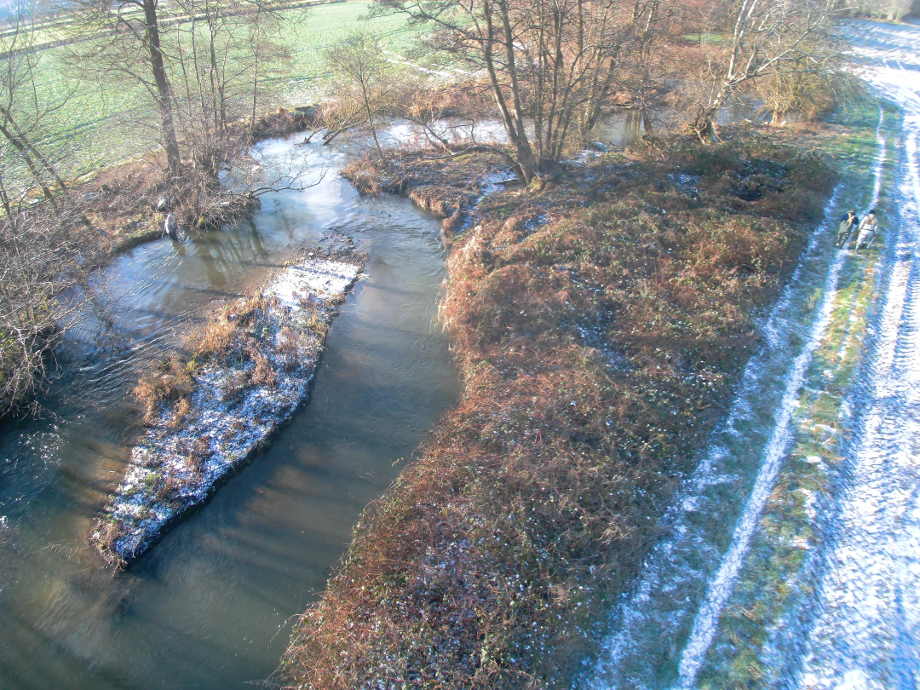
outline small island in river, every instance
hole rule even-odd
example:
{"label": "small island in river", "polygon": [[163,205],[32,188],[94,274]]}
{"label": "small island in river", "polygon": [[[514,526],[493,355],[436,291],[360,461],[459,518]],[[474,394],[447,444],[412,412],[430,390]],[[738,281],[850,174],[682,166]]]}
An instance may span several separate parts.
{"label": "small island in river", "polygon": [[363,261],[353,255],[331,257],[313,253],[281,270],[256,296],[239,298],[223,307],[188,343],[187,356],[166,359],[156,371],[141,378],[133,392],[145,409],[145,430],[133,449],[122,481],[91,529],[90,540],[108,565],[120,570],[147,550],[167,526],[191,508],[205,501],[217,484],[248,459],[306,398],[324,345],[326,332],[343,298],[360,275]]}

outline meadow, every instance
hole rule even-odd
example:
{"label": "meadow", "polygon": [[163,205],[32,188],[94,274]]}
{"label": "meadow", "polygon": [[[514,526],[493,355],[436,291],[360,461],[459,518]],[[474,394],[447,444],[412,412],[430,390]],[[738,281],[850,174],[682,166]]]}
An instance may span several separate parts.
{"label": "meadow", "polygon": [[[84,51],[89,40],[73,44],[53,46],[35,53],[36,88],[40,101],[55,107],[42,118],[36,141],[55,161],[66,178],[73,179],[145,153],[159,145],[155,106],[147,90],[139,82],[124,80],[113,81],[94,78],[74,53]],[[356,0],[289,9],[280,12],[280,32],[271,39],[290,50],[290,59],[276,65],[275,75],[261,83],[263,108],[292,107],[315,101],[322,94],[324,72],[322,52],[325,48],[358,29],[366,29],[384,36],[386,44],[396,52],[409,47],[413,33],[401,17],[368,18],[371,2]],[[32,40],[33,44],[56,40],[74,30],[64,17],[38,27]],[[5,156],[1,163],[6,177],[15,179],[23,173]],[[8,51],[11,40],[0,32],[0,46]],[[188,40],[188,25],[183,25],[182,35]],[[168,29],[164,29],[164,40],[169,40]]]}

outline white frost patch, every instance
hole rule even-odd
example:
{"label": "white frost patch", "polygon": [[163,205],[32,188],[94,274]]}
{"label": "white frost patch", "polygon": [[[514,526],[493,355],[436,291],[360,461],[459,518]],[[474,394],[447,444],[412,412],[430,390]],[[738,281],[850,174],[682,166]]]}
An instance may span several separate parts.
{"label": "white frost patch", "polygon": [[175,403],[161,410],[158,420],[148,428],[134,448],[123,480],[90,537],[107,558],[128,562],[142,554],[165,527],[190,508],[204,501],[219,481],[243,463],[296,408],[305,399],[323,343],[323,336],[312,329],[317,322],[328,323],[335,315],[334,306],[356,280],[361,268],[356,264],[322,258],[310,258],[282,270],[263,291],[263,308],[254,337],[274,381],[252,381],[255,362],[242,361],[231,364],[208,363],[192,374],[193,390],[187,397],[190,409],[179,424],[174,424]]}
{"label": "white frost patch", "polygon": [[827,557],[828,566],[812,604],[817,611],[802,652],[801,671],[793,687],[823,689],[915,688],[920,680],[920,481],[916,460],[920,455],[920,251],[920,103],[916,28],[860,23],[848,32],[856,57],[869,67],[863,75],[874,88],[904,107],[903,156],[897,173],[899,184],[888,192],[896,211],[888,217],[889,250],[883,258],[883,281],[878,319],[872,332],[879,334],[868,355],[866,386],[855,400],[854,440],[847,452],[848,482],[841,494],[834,541]]}
{"label": "white frost patch", "polygon": [[276,296],[284,306],[298,308],[303,300],[312,296],[324,298],[335,297],[344,294],[356,278],[358,269],[355,265],[337,261],[321,259],[323,260],[312,260],[286,268],[263,293],[267,297]]}

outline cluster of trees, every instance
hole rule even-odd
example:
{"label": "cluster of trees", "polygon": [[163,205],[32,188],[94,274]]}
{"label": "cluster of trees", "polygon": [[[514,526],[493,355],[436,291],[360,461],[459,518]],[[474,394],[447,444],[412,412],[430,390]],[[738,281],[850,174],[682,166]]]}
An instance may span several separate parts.
{"label": "cluster of trees", "polygon": [[674,92],[691,131],[705,142],[718,135],[715,124],[719,111],[739,93],[757,87],[777,119],[790,109],[806,107],[821,94],[827,99],[838,57],[830,37],[831,22],[838,11],[836,0],[689,0],[378,0],[379,10],[400,13],[411,22],[427,27],[427,48],[484,80],[511,146],[508,155],[522,180],[528,183],[548,173],[571,148],[583,144],[602,115],[614,105],[648,112],[655,94]]}
{"label": "cluster of trees", "polygon": [[[648,123],[650,112],[663,101],[686,117],[686,126],[704,142],[718,137],[717,121],[720,110],[742,93],[755,93],[779,120],[793,108],[811,115],[833,103],[838,55],[830,35],[831,21],[842,10],[837,0],[397,0],[375,0],[376,12],[398,14],[422,28],[428,53],[443,56],[454,74],[464,73],[462,88],[485,94],[506,133],[509,147],[499,149],[525,183],[538,182],[564,157],[587,141],[600,118],[614,108],[633,109]],[[168,14],[157,0],[69,0],[67,8],[84,40],[71,44],[70,61],[79,80],[141,88],[155,118],[137,118],[138,129],[154,125],[164,153],[163,183],[179,186],[193,217],[199,217],[219,188],[218,174],[247,150],[253,125],[271,97],[263,85],[283,71],[288,52],[274,41],[281,17],[257,0],[171,0]],[[8,244],[32,236],[21,228],[36,226],[33,202],[39,194],[61,227],[78,222],[90,227],[55,160],[67,150],[47,148],[47,122],[68,99],[67,89],[47,89],[38,84],[44,52],[35,49],[28,24],[14,24],[0,33],[4,58],[0,64],[0,234]],[[385,157],[375,126],[382,116],[398,113],[427,125],[440,114],[431,95],[452,85],[410,84],[377,36],[358,33],[325,51],[337,102],[327,109],[326,141],[353,125],[369,124],[379,158]],[[870,7],[896,17],[907,10],[903,0],[885,0]],[[431,139],[450,156],[459,151],[431,128]]]}
{"label": "cluster of trees", "polygon": [[[289,57],[286,49],[274,41],[280,19],[277,13],[256,1],[175,0],[169,3],[169,15],[163,13],[159,0],[76,0],[68,4],[69,24],[82,38],[71,45],[67,61],[72,77],[49,90],[45,52],[34,47],[35,33],[24,14],[0,38],[3,59],[0,63],[0,152],[3,156],[3,173],[40,190],[52,207],[68,189],[57,164],[67,149],[48,145],[52,118],[78,88],[94,89],[97,84],[124,85],[126,92],[142,91],[155,117],[157,136],[165,153],[164,178],[195,174],[207,181],[215,181],[218,171],[245,150],[251,125],[269,100],[263,84],[282,69]],[[150,127],[152,120],[140,114],[133,125],[139,129]]]}
{"label": "cluster of trees", "polygon": [[[72,198],[67,184],[58,172],[56,156],[40,143],[45,134],[43,124],[65,102],[66,94],[60,92],[51,94],[41,88],[36,78],[42,55],[32,49],[32,33],[19,17],[14,19],[0,40],[6,54],[0,63],[0,417],[28,397],[44,369],[46,352],[63,326],[67,316],[55,298],[61,291],[81,281],[84,276],[84,262],[70,232],[71,228],[88,222]],[[32,189],[44,198],[45,203],[37,206]]]}
{"label": "cluster of trees", "polygon": [[[428,50],[446,57],[454,69],[463,69],[488,92],[507,135],[511,151],[505,151],[524,182],[543,176],[573,147],[584,144],[600,118],[613,106],[637,110],[645,122],[656,98],[666,91],[701,141],[715,138],[718,112],[741,92],[755,91],[779,122],[788,110],[816,111],[832,102],[837,54],[829,34],[831,20],[840,10],[839,0],[466,0],[376,0],[377,11],[401,13],[409,22],[424,26]],[[265,80],[283,69],[287,52],[272,40],[279,17],[256,0],[174,0],[165,16],[157,0],[75,0],[68,6],[78,19],[74,24],[96,39],[75,44],[72,59],[84,80],[141,85],[157,118],[158,137],[165,153],[167,179],[195,173],[207,188],[222,169],[246,148],[248,129],[240,121],[254,122],[263,105]],[[42,101],[33,77],[42,53],[29,51],[29,32],[14,32],[0,85],[0,129],[6,158],[15,160],[51,204],[67,187],[49,156],[35,144],[43,119],[60,104]],[[406,89],[393,75],[392,65],[377,37],[358,33],[327,51],[327,60],[336,82],[337,107],[328,138],[356,123],[373,124]],[[906,0],[884,0],[894,13]]]}
{"label": "cluster of trees", "polygon": [[[74,241],[70,228],[78,220],[70,216],[68,209],[62,208],[52,214],[20,210],[0,220],[0,417],[27,399],[41,378],[46,364],[45,353],[68,324],[73,311],[57,300],[62,291],[84,281],[86,267],[79,244]],[[4,205],[14,202],[3,189]]]}
{"label": "cluster of trees", "polygon": [[284,47],[271,40],[277,32],[278,15],[258,2],[244,3],[210,0],[177,0],[169,4],[173,15],[181,16],[161,23],[159,0],[79,0],[78,11],[80,29],[93,31],[104,38],[84,44],[73,54],[88,78],[142,85],[159,115],[159,133],[169,173],[174,174],[191,169],[212,177],[240,151],[246,129],[233,126],[244,117],[254,122],[264,99],[260,84],[282,67],[288,55]]}
{"label": "cluster of trees", "polygon": [[79,88],[105,83],[145,93],[154,119],[139,114],[134,125],[139,129],[155,125],[166,162],[151,185],[187,218],[205,219],[208,214],[228,214],[249,206],[252,194],[267,190],[239,189],[240,194],[223,191],[217,175],[247,151],[253,124],[266,106],[265,81],[283,68],[288,53],[274,42],[279,16],[256,1],[173,0],[166,17],[158,0],[75,0],[66,7],[82,40],[72,43],[67,59],[74,78],[48,80],[47,52],[39,48],[40,33],[22,13],[0,32],[0,337],[0,415],[28,394],[43,369],[44,355],[65,323],[54,296],[82,281],[89,252],[79,244],[87,231],[105,234],[91,223],[87,207],[91,202],[73,190],[61,168],[69,146],[54,139],[56,115]]}

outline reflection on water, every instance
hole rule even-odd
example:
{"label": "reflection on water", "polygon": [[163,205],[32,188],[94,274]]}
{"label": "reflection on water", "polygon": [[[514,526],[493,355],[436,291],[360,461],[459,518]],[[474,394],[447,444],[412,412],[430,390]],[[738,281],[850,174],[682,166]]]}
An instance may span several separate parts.
{"label": "reflection on water", "polygon": [[[475,121],[456,118],[447,118],[431,123],[431,130],[440,139],[455,146],[471,141],[483,144],[491,144],[507,142],[507,137],[500,120],[479,120]],[[647,124],[641,112],[634,109],[627,109],[607,115],[600,121],[593,134],[596,139],[611,148],[622,148],[637,142],[647,131]],[[417,126],[409,123],[401,123],[389,127],[380,138],[384,146],[394,146],[401,145],[410,148],[425,148],[433,145],[432,138]],[[662,121],[673,116],[666,114],[658,114]],[[533,129],[531,125],[527,127],[529,136],[534,137]]]}
{"label": "reflection on water", "polygon": [[[42,420],[0,427],[0,688],[232,688],[265,677],[275,665],[287,638],[287,621],[319,591],[348,540],[359,511],[396,475],[395,460],[408,455],[456,396],[456,380],[446,343],[434,320],[443,264],[436,223],[397,198],[362,199],[335,173],[353,146],[345,138],[332,150],[313,145],[298,148],[293,140],[262,143],[258,152],[266,169],[292,152],[307,161],[310,180],[331,169],[318,186],[270,195],[253,221],[231,231],[205,234],[180,244],[165,240],[139,246],[93,278],[92,301],[58,352],[64,375],[43,400],[49,412]],[[114,578],[102,571],[85,541],[89,521],[122,473],[130,444],[138,430],[127,394],[140,369],[178,343],[183,333],[207,316],[216,301],[242,294],[262,281],[301,245],[315,246],[332,232],[348,233],[369,256],[367,274],[333,326],[311,400],[276,436],[270,447],[126,573]]]}
{"label": "reflection on water", "polygon": [[[443,268],[437,224],[397,198],[363,199],[335,173],[357,146],[343,135],[332,148],[297,145],[298,137],[261,143],[254,154],[266,171],[304,163],[304,182],[321,181],[313,187],[270,194],[254,220],[230,231],[204,234],[181,243],[164,240],[140,245],[92,277],[90,300],[58,353],[64,375],[43,400],[48,412],[42,420],[0,427],[0,688],[232,688],[264,677],[273,669],[287,638],[287,620],[316,595],[346,544],[359,511],[397,474],[394,461],[409,454],[456,396],[456,379],[445,341],[434,321]],[[217,301],[244,294],[263,281],[301,245],[315,246],[333,233],[349,234],[369,257],[367,273],[332,328],[311,401],[277,435],[270,447],[130,570],[115,578],[101,571],[85,540],[90,521],[122,474],[131,441],[139,430],[127,394],[141,369],[179,343],[183,334],[204,319]],[[609,119],[597,138],[618,147],[643,133],[636,114]],[[412,141],[419,133],[395,126],[384,134],[385,142]],[[501,140],[495,123],[481,123],[475,132],[478,141]],[[444,123],[462,134],[463,123]]]}
{"label": "reflection on water", "polygon": [[637,142],[647,132],[647,124],[642,112],[633,108],[610,116],[603,120],[597,128],[597,139],[607,145],[618,148],[627,147]]}

